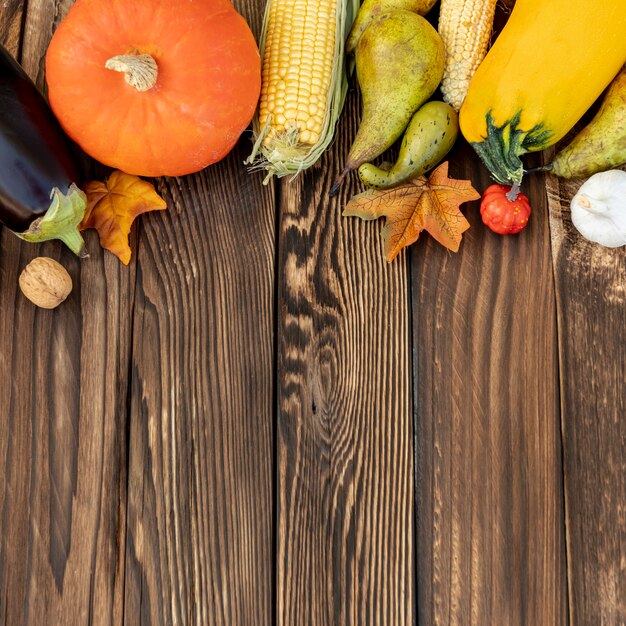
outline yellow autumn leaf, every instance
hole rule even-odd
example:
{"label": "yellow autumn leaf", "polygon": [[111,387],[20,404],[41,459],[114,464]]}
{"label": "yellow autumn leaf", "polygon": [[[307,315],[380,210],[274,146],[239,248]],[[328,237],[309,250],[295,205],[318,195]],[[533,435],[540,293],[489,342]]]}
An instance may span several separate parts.
{"label": "yellow autumn leaf", "polygon": [[86,184],[84,188],[89,203],[79,229],[95,228],[99,232],[100,245],[117,256],[127,266],[131,257],[131,251],[128,239],[132,224],[136,217],[143,213],[156,210],[163,210],[167,208],[165,201],[159,196],[152,184],[136,176],[115,170],[105,182],[93,181]]}
{"label": "yellow autumn leaf", "polygon": [[403,248],[415,242],[423,230],[427,231],[440,243],[452,251],[457,252],[464,232],[469,228],[469,224],[459,208],[462,203],[480,198],[480,194],[473,188],[470,181],[448,178],[448,161],[444,163],[434,170],[430,177],[420,176],[403,185],[383,190],[371,189],[355,196],[349,201],[343,213],[344,216],[356,216],[366,220],[373,220],[384,216],[386,221],[381,233],[385,244],[385,255],[388,262],[392,261]]}

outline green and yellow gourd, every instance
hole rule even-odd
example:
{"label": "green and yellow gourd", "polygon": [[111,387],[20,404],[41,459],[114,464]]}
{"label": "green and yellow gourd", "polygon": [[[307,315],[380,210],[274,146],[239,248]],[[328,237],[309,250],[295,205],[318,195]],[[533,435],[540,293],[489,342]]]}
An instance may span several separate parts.
{"label": "green and yellow gourd", "polygon": [[460,111],[459,121],[462,134],[474,148],[496,181],[502,184],[520,184],[524,171],[520,157],[523,153],[543,150],[559,141],[590,107],[620,70],[626,59],[626,0],[518,0],[501,33],[474,75]]}

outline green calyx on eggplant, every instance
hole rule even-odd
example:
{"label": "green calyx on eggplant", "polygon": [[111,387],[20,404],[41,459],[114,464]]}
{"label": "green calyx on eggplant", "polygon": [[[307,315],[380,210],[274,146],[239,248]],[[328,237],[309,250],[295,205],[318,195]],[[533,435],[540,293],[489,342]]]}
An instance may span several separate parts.
{"label": "green calyx on eggplant", "polygon": [[34,243],[58,238],[80,257],[86,256],[84,241],[78,228],[87,207],[86,195],[75,185],[79,178],[79,169],[68,140],[41,93],[19,65],[4,48],[0,45],[0,222],[21,238]]}

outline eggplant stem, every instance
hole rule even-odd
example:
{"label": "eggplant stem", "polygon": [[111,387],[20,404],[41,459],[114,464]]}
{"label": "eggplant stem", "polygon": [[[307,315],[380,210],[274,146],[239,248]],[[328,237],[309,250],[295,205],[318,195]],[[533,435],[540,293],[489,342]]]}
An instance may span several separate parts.
{"label": "eggplant stem", "polygon": [[37,243],[54,239],[58,239],[62,241],[77,255],[81,258],[88,256],[85,250],[85,242],[79,230],[79,226],[83,219],[87,206],[87,199],[84,193],[73,183],[66,194],[61,193],[60,189],[54,188],[51,194],[51,203],[45,215],[34,221],[25,233],[15,233],[21,238],[32,243]]}

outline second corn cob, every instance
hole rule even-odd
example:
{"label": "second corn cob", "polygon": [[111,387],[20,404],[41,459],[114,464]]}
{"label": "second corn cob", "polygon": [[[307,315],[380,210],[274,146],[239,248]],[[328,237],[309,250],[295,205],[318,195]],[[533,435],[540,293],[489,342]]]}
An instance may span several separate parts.
{"label": "second corn cob", "polygon": [[445,47],[445,65],[441,88],[444,100],[459,111],[469,87],[470,82],[478,66],[485,56],[489,45],[497,0],[441,0],[438,30]]}

